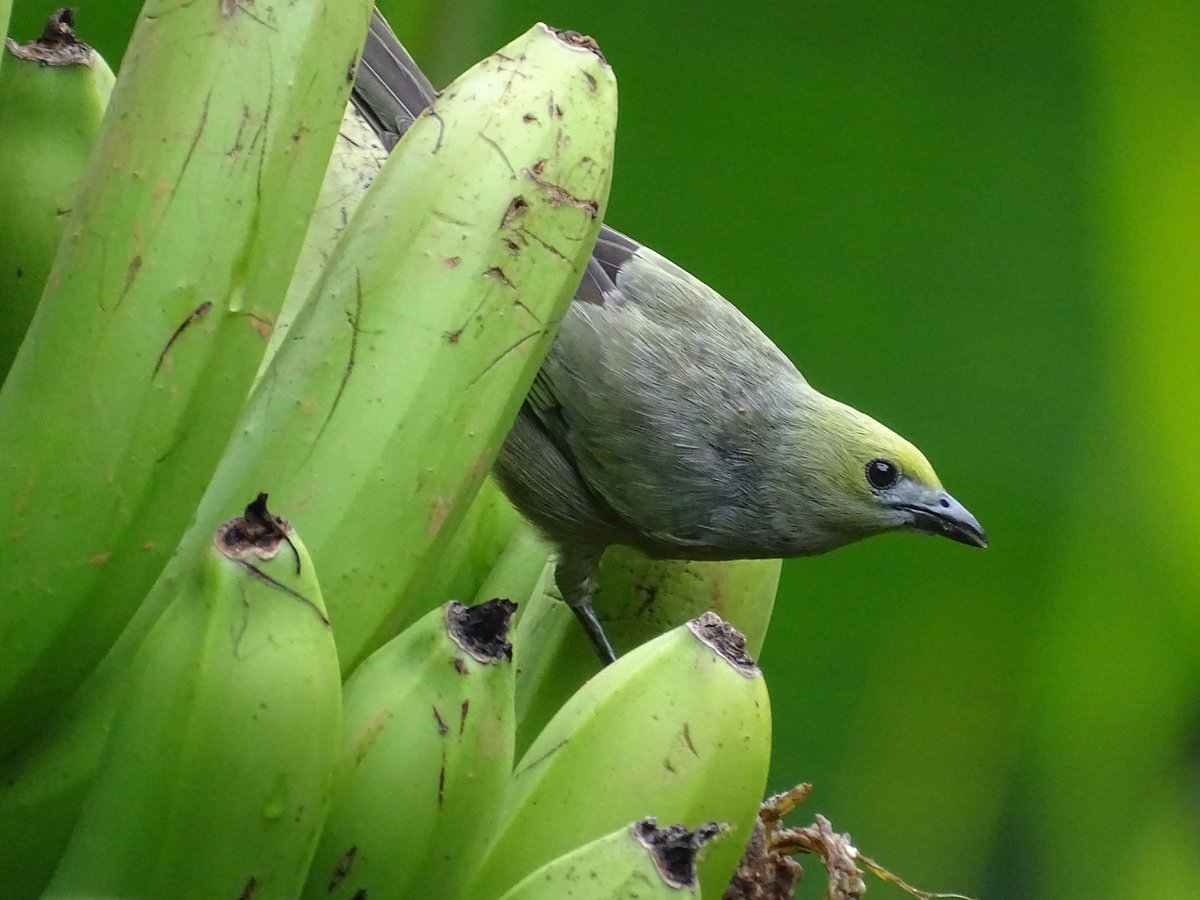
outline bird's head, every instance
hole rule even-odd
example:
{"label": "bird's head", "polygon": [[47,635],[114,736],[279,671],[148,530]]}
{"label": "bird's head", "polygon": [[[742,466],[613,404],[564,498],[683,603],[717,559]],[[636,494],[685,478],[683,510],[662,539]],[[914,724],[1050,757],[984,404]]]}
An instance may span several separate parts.
{"label": "bird's head", "polygon": [[924,455],[911,443],[863,413],[829,398],[823,397],[805,413],[808,449],[802,448],[802,476],[814,489],[806,498],[820,506],[820,515],[829,531],[842,535],[839,544],[892,529],[909,529],[943,536],[974,547],[987,547],[987,536],[975,517],[945,489]]}

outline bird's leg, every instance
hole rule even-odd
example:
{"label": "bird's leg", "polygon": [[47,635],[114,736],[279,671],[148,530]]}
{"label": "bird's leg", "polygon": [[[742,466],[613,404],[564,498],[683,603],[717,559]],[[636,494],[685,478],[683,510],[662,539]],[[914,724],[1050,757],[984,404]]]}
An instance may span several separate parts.
{"label": "bird's leg", "polygon": [[616,661],[616,654],[593,609],[592,602],[597,586],[595,575],[601,552],[589,551],[568,551],[564,549],[560,553],[560,557],[555,570],[555,580],[563,599],[575,614],[604,665]]}

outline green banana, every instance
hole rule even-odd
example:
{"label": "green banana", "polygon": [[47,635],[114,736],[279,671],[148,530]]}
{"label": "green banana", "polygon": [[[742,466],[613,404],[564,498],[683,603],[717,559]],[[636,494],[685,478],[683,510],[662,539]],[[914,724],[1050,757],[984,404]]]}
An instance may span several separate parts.
{"label": "green banana", "polygon": [[501,900],[654,900],[658,898],[701,897],[695,869],[695,857],[719,831],[719,826],[712,823],[690,832],[680,824],[658,829],[654,818],[648,818],[633,823],[561,856],[535,871],[502,895]]}
{"label": "green banana", "polygon": [[[514,79],[509,98],[537,105],[553,92],[564,113],[563,130],[539,135],[524,123],[511,141],[494,121],[483,134],[501,55],[459,80],[458,96],[441,99],[437,116],[420,120],[417,140],[402,142],[342,238],[338,276],[321,280],[311,303],[256,390],[194,518],[190,534],[114,646],[49,728],[7,765],[0,764],[0,813],[13,812],[0,826],[36,841],[39,854],[18,856],[15,865],[34,865],[64,841],[72,810],[99,763],[99,750],[128,661],[176,591],[181,574],[195,565],[196,535],[212,529],[237,495],[265,483],[322,536],[306,540],[327,571],[328,542],[358,536],[341,558],[341,590],[351,593],[340,608],[375,627],[401,609],[472,596],[523,522],[495,485],[485,481],[448,553],[431,562],[425,525],[406,513],[404,490],[418,487],[417,506],[437,502],[439,484],[422,472],[447,465],[441,446],[456,441],[458,469],[444,468],[447,505],[465,504],[471,487],[512,416],[490,398],[523,392],[551,335],[542,333],[488,369],[487,365],[528,331],[529,316],[554,323],[566,302],[597,225],[576,210],[553,206],[551,197],[518,181],[529,206],[521,220],[502,230],[489,214],[449,235],[436,216],[449,196],[468,213],[475,196],[508,208],[514,188],[505,177],[492,181],[496,142],[518,163],[554,153],[558,138],[596,163],[578,172],[593,179],[600,209],[607,194],[615,111],[611,76],[598,71],[597,122],[590,123],[571,81],[582,76],[581,53],[559,45],[552,70],[534,79]],[[495,279],[477,276],[494,262],[515,267],[510,274],[522,288],[520,308],[498,298],[481,305],[481,294]],[[440,266],[424,266],[434,239],[450,243],[476,275],[466,279]],[[541,252],[533,238],[514,261],[507,243],[526,238],[531,235],[569,233],[557,246],[568,259]],[[446,341],[439,320],[475,323],[456,345]],[[390,572],[399,557],[411,586],[402,605]],[[335,408],[340,418],[323,434],[320,454],[314,451],[316,424]],[[530,34],[542,45],[535,55],[545,56],[547,35]],[[336,629],[344,617],[330,599]],[[425,391],[449,400],[427,404]],[[354,349],[353,378],[343,384]],[[347,329],[347,305],[358,319]],[[375,288],[358,303],[360,286]],[[456,381],[437,387],[451,370]],[[426,430],[409,429],[407,415]],[[395,483],[394,496],[378,488]],[[564,150],[563,166],[575,159]]]}
{"label": "green banana", "polygon": [[346,673],[406,623],[447,597],[412,594],[407,587],[422,571],[442,568],[441,553],[483,481],[575,287],[598,230],[609,187],[616,114],[615,81],[599,56],[539,25],[456,79],[395,147],[344,234],[311,302],[305,303],[251,397],[197,518],[203,522],[217,501],[263,483],[303,522],[309,545],[320,560],[342,665]]}
{"label": "green banana", "polygon": [[[735,868],[753,827],[766,778],[770,746],[769,698],[761,673],[744,651],[741,636],[713,613],[706,613],[618,658],[578,690],[539,734],[514,770],[502,826],[485,855],[472,894],[479,898],[500,894],[543,863],[638,816],[652,815],[670,821],[720,821],[730,824],[730,838],[716,846],[699,868],[704,892],[718,897]],[[600,785],[619,785],[619,790],[597,790]]]}
{"label": "green banana", "polygon": [[329,802],[340,727],[341,697],[335,648],[311,558],[288,522],[267,512],[263,494],[243,514],[217,528],[199,566],[182,581],[178,594],[147,637],[130,670],[124,703],[113,725],[103,763],[63,857],[44,896],[48,898],[119,897],[128,900],[145,898],[286,897],[299,893]]}
{"label": "green banana", "polygon": [[65,218],[74,203],[85,164],[97,134],[115,79],[105,60],[89,46],[77,39],[73,30],[73,10],[66,8],[53,13],[40,40],[22,46],[8,39],[0,53],[0,186],[0,293],[0,384],[10,367],[34,313],[64,229]]}
{"label": "green banana", "polygon": [[[709,562],[649,559],[631,548],[613,547],[604,555],[599,571],[595,610],[618,651],[630,649],[710,609],[744,634],[747,652],[754,658],[760,654],[774,603],[782,562],[776,559]],[[551,586],[534,596],[520,613],[514,639],[518,660],[517,712],[518,726],[517,751],[520,755],[571,694],[601,667],[574,614],[563,603],[556,589]]]}
{"label": "green banana", "polygon": [[513,669],[506,635],[515,604],[497,599],[471,608],[453,601],[428,614],[370,656],[345,684],[345,721],[342,753],[335,783],[335,794],[303,897],[455,898],[495,827],[513,762]]}
{"label": "green banana", "polygon": [[0,536],[5,546],[0,558],[0,627],[8,649],[0,658],[0,756],[38,730],[111,645],[177,544],[224,446],[264,349],[259,329],[281,303],[348,93],[347,71],[359,48],[372,5],[366,0],[299,0],[276,12],[241,3],[148,1],[141,13],[35,316],[0,393]]}

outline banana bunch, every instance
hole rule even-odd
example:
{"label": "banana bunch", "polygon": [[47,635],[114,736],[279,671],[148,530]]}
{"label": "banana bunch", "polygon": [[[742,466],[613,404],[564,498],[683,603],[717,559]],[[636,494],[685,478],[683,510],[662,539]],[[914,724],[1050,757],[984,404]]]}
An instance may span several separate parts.
{"label": "banana bunch", "polygon": [[720,896],[742,852],[763,793],[770,742],[769,697],[752,655],[762,643],[778,571],[772,563],[662,564],[614,553],[605,563],[599,606],[626,655],[601,673],[554,591],[549,549],[486,475],[588,262],[610,190],[616,117],[616,80],[591,39],[537,25],[454,81],[387,154],[345,101],[371,6],[361,0],[296,0],[284,16],[254,5],[148,0],[116,81],[90,49],[76,69],[28,67],[11,53],[0,61],[0,124],[0,185],[3,200],[10,171],[40,172],[34,150],[59,123],[26,114],[51,102],[78,111],[60,183],[35,201],[47,228],[0,241],[0,304],[19,346],[0,393],[0,458],[0,636],[0,880],[6,897],[502,898]]}
{"label": "banana bunch", "polygon": [[[713,847],[699,868],[703,892],[718,897],[734,871],[751,832],[766,779],[770,744],[770,712],[765,680],[746,650],[743,636],[710,611],[625,654],[587,682],[568,699],[532,742],[514,768],[502,826],[482,859],[473,895],[481,899],[502,892],[539,866],[644,814],[679,823],[718,821],[730,831],[727,838]],[[613,786],[598,796],[598,786]]]}
{"label": "banana bunch", "polygon": [[282,302],[348,95],[347,64],[357,55],[371,7],[367,0],[302,0],[267,25],[243,4],[147,0],[88,158],[35,313],[0,391],[0,530],[6,545],[0,557],[0,628],[8,649],[0,658],[0,755],[38,732],[112,645],[179,543],[234,426],[264,349],[262,331]]}
{"label": "banana bunch", "polygon": [[[334,776],[333,799],[302,897],[431,897],[468,900],[555,897],[604,898],[722,895],[750,836],[765,782],[770,740],[769,703],[761,673],[745,653],[742,637],[713,613],[706,613],[624,656],[573,695],[523,756],[514,765],[516,673],[507,634],[515,603],[499,598],[468,607],[453,601],[427,614],[371,655],[345,683],[342,745]],[[657,830],[653,817],[705,824],[692,833],[681,826]],[[697,851],[716,836],[718,840],[692,870]],[[634,809],[653,818],[628,826]]]}

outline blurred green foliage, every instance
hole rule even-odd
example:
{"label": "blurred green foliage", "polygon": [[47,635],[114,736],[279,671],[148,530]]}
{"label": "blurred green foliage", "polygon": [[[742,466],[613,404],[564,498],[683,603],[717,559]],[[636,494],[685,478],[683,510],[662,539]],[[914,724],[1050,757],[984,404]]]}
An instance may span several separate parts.
{"label": "blurred green foliage", "polygon": [[[742,6],[709,0],[636,6],[564,0],[398,0],[380,5],[438,84],[539,19],[595,35],[621,81],[622,116],[609,221],[685,266],[735,301],[794,358],[815,386],[876,416],[923,447],[949,488],[980,517],[993,542],[986,553],[909,536],[877,539],[823,557],[789,562],[763,660],[772,689],[777,738],[772,788],[810,779],[817,788],[802,817],[821,810],[863,850],[920,886],[992,898],[1200,898],[1200,357],[1200,6],[1193,0],[971,4],[932,0]],[[140,5],[135,0],[79,0],[79,30],[115,63]],[[52,4],[15,0],[11,33],[32,38]],[[821,896],[817,866],[803,896]],[[895,887],[871,885],[871,896],[901,896]]]}

